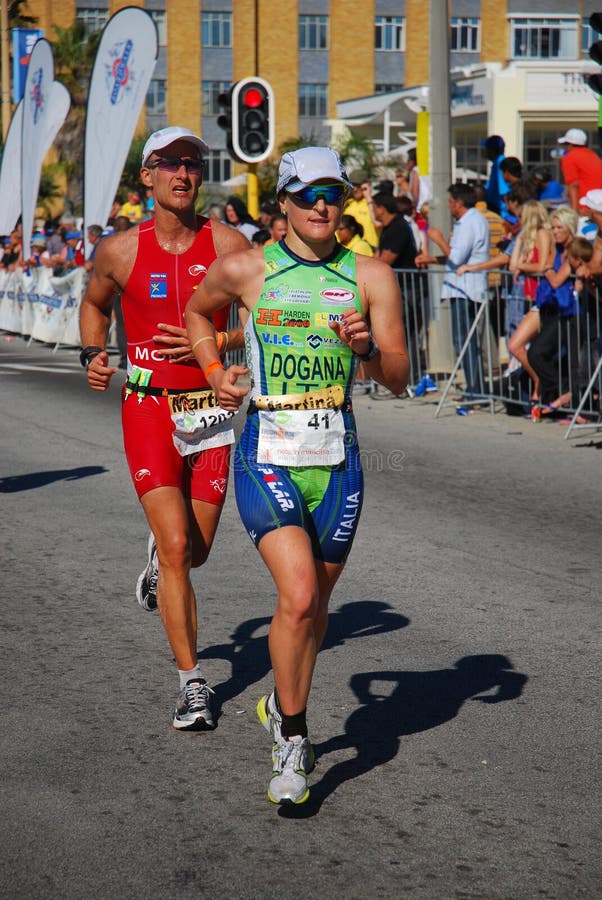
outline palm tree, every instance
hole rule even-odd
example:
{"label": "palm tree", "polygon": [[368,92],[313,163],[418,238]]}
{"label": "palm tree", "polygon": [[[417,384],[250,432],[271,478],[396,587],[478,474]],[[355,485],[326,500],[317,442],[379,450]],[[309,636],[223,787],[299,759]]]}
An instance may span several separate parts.
{"label": "palm tree", "polygon": [[59,162],[62,166],[67,180],[67,190],[66,203],[71,213],[81,213],[83,189],[83,152],[86,106],[90,76],[100,38],[101,31],[89,32],[81,21],[76,20],[68,29],[54,25],[55,38],[51,41],[55,64],[56,79],[66,87],[71,97],[71,106],[66,120],[55,140],[55,145]]}

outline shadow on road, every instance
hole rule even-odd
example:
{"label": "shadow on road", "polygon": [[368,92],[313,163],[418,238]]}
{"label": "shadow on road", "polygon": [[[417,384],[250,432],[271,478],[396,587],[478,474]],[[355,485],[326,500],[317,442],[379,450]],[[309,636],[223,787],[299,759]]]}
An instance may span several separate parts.
{"label": "shadow on road", "polygon": [[471,700],[492,704],[516,699],[520,696],[528,676],[514,671],[512,664],[506,656],[495,654],[462,657],[452,668],[421,672],[379,671],[355,674],[349,682],[361,706],[350,714],[345,725],[345,733],[314,746],[318,763],[316,775],[323,771],[328,753],[355,750],[353,758],[336,763],[312,786],[310,800],[301,807],[279,807],[279,814],[290,818],[308,818],[318,813],[322,804],[340,785],[392,760],[398,753],[401,736],[428,730],[453,719],[466,701]]}
{"label": "shadow on road", "polygon": [[[228,681],[214,687],[219,706],[240,694],[249,686],[261,680],[271,669],[267,640],[267,631],[272,617],[259,617],[242,622],[232,634],[230,643],[215,646],[204,649],[198,655],[199,660],[220,658],[231,662],[231,675]],[[344,644],[347,640],[386,633],[406,627],[409,623],[408,618],[396,612],[389,604],[382,601],[362,601],[347,602],[330,614],[327,634],[321,652]]]}
{"label": "shadow on road", "polygon": [[0,493],[10,493],[36,489],[60,480],[70,481],[104,473],[109,471],[102,466],[86,466],[72,469],[58,470],[51,470],[14,476],[0,477]]}

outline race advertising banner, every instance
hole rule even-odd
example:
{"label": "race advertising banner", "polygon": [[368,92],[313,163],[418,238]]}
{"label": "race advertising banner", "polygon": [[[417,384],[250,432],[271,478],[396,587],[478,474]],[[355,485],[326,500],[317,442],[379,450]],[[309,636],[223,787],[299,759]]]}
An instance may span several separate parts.
{"label": "race advertising banner", "polygon": [[[127,7],[113,15],[104,27],[94,63],[89,89],[86,118],[84,153],[84,227],[94,224],[105,227],[114,200],[140,112],[144,103],[158,53],[158,42],[156,26],[148,13],[136,7]],[[86,257],[92,248],[86,242]]]}
{"label": "race advertising banner", "polygon": [[21,150],[21,204],[23,235],[23,256],[26,260],[30,255],[30,243],[37,201],[43,161],[67,115],[70,105],[69,93],[63,85],[54,81],[54,64],[51,46],[45,39],[40,39],[33,48],[27,73],[23,103]]}
{"label": "race advertising banner", "polygon": [[8,235],[15,229],[21,210],[21,149],[23,104],[21,101],[14,111],[12,115],[3,150],[0,172],[0,235]]}
{"label": "race advertising banner", "polygon": [[36,42],[44,36],[44,31],[40,29],[14,28],[12,32],[13,68],[13,103],[17,104],[21,101],[23,97],[28,66],[31,52]]}

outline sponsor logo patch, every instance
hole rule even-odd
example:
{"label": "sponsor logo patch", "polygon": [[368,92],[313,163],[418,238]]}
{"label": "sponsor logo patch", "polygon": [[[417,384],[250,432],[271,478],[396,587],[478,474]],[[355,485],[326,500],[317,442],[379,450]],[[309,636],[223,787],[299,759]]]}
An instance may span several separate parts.
{"label": "sponsor logo patch", "polygon": [[167,273],[151,273],[149,277],[149,297],[152,299],[167,299]]}
{"label": "sponsor logo patch", "polygon": [[189,267],[188,271],[191,276],[196,277],[202,274],[207,274],[207,268],[200,264],[194,264]]}
{"label": "sponsor logo patch", "polygon": [[355,297],[355,293],[351,290],[343,289],[328,288],[320,291],[320,295],[326,303],[337,305],[346,306],[350,305],[353,301]]}

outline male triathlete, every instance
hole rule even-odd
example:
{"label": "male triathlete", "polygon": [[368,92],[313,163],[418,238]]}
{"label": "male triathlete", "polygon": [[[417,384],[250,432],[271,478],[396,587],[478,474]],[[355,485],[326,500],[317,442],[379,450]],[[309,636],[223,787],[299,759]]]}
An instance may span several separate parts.
{"label": "male triathlete", "polygon": [[[155,218],[104,240],[96,252],[94,269],[82,302],[80,320],[83,349],[81,355],[91,389],[104,392],[117,369],[110,366],[105,346],[110,320],[112,295],[120,291],[127,339],[128,375],[123,391],[122,418],[125,451],[133,482],[150,526],[147,567],[138,580],[136,592],[140,605],[149,611],[158,607],[179,671],[180,689],[172,721],[175,729],[209,729],[215,726],[210,689],[197,662],[197,615],[195,595],[190,580],[190,568],[200,566],[208,556],[224,502],[233,434],[227,413],[218,408],[191,350],[184,326],[184,306],[216,256],[250,246],[245,237],[235,230],[196,215],[195,202],[202,180],[206,143],[185,128],[169,127],[152,134],[143,148],[140,178],[145,187],[152,188],[155,201]],[[213,319],[221,352],[242,345],[242,330],[226,331],[228,310],[225,306]]]}
{"label": "male triathlete", "polygon": [[341,573],[355,534],[362,503],[363,481],[350,398],[356,364],[364,360],[368,375],[399,395],[406,385],[409,365],[402,323],[399,286],[390,266],[378,260],[357,255],[338,244],[335,237],[349,181],[338,155],[329,148],[307,147],[282,156],[277,189],[281,209],[288,217],[288,233],[284,239],[257,252],[235,253],[216,262],[186,309],[189,337],[198,360],[224,409],[237,410],[247,390],[236,382],[247,370],[237,365],[224,370],[212,333],[211,318],[234,300],[241,301],[250,314],[244,329],[251,388],[247,422],[235,455],[235,483],[237,503],[244,524],[274,579],[279,597],[268,638],[276,689],[258,702],[258,716],[273,738],[273,769],[267,795],[272,802],[302,803],[308,799],[307,774],[313,766],[313,752],[308,737],[306,710],[316,656],[326,631],[329,597]]}

